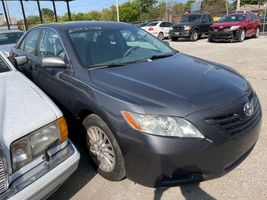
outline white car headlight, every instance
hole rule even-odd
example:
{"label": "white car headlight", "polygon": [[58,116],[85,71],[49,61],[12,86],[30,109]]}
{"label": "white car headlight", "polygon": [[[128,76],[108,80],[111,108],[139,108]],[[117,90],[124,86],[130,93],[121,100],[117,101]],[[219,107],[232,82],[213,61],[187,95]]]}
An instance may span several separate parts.
{"label": "white car headlight", "polygon": [[191,30],[192,27],[187,25],[185,25],[184,28],[184,30],[188,31]]}
{"label": "white car headlight", "polygon": [[11,144],[12,163],[12,167],[14,171],[16,171],[29,163],[34,159],[40,155],[44,153],[47,148],[55,142],[60,140],[61,142],[65,141],[68,137],[68,134],[66,122],[64,118],[62,117],[56,121],[26,136]]}
{"label": "white car headlight", "polygon": [[204,137],[196,127],[188,121],[182,118],[166,116],[150,115],[139,114],[126,111],[122,111],[122,114],[125,119],[130,126],[135,129],[142,132],[154,135],[168,136],[177,137],[198,138],[204,138]]}
{"label": "white car headlight", "polygon": [[239,29],[241,27],[239,26],[231,26],[230,29],[230,31],[234,31]]}

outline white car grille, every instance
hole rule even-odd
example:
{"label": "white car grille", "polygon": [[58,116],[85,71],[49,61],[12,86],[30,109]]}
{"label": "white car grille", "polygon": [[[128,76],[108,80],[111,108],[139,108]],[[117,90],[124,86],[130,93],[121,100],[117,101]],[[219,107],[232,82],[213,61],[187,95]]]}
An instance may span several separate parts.
{"label": "white car grille", "polygon": [[1,193],[7,190],[8,186],[7,178],[7,174],[5,168],[4,162],[2,156],[0,159],[0,193]]}

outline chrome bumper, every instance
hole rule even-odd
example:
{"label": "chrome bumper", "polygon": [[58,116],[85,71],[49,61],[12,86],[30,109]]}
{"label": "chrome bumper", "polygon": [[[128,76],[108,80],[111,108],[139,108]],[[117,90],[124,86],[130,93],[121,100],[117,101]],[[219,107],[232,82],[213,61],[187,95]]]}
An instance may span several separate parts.
{"label": "chrome bumper", "polygon": [[29,171],[18,178],[12,182],[9,189],[4,193],[0,195],[0,199],[21,200],[28,199],[32,200],[37,199],[42,199],[49,196],[77,169],[80,156],[79,152],[77,150],[71,142],[69,141],[68,145],[63,149],[57,153],[52,156],[48,162],[45,161],[36,166]]}

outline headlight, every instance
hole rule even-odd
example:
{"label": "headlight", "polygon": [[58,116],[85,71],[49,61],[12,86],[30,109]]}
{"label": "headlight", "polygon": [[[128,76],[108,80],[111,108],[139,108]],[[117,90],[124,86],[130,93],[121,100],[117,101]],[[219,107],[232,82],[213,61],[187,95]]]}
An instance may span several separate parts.
{"label": "headlight", "polygon": [[62,142],[66,140],[68,138],[68,134],[66,122],[64,118],[62,117],[55,122],[44,127],[26,136],[11,144],[12,164],[13,170],[15,171],[21,168],[43,153],[49,146],[58,140]]}
{"label": "headlight", "polygon": [[239,26],[231,26],[230,31],[234,31],[239,29],[241,27]]}
{"label": "headlight", "polygon": [[168,136],[177,137],[198,138],[204,138],[204,137],[196,127],[192,124],[186,120],[182,118],[166,116],[148,115],[139,114],[126,111],[122,111],[122,114],[125,119],[130,126],[135,129],[139,131],[154,135]]}
{"label": "headlight", "polygon": [[184,28],[184,30],[188,31],[191,30],[192,27],[190,26],[185,25]]}

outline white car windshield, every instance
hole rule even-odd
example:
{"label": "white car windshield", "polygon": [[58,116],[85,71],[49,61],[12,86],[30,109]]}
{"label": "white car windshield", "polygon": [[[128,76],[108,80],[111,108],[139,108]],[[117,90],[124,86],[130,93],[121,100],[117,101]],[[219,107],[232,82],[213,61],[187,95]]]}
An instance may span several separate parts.
{"label": "white car windshield", "polygon": [[102,28],[98,29],[79,29],[75,31],[68,32],[76,54],[83,66],[88,68],[103,65],[122,65],[126,64],[139,62],[144,61],[152,57],[155,58],[155,55],[157,58],[176,54],[175,53],[174,50],[169,47],[165,44],[145,31],[139,28],[133,26],[129,28],[114,28],[106,29]]}
{"label": "white car windshield", "polygon": [[0,73],[1,73],[5,72],[10,71],[10,70],[6,64],[3,60],[3,59],[0,55]]}

